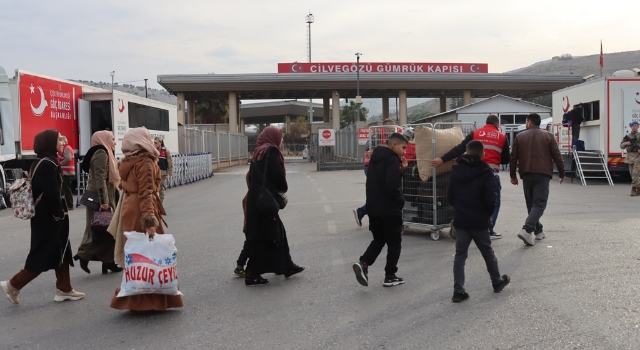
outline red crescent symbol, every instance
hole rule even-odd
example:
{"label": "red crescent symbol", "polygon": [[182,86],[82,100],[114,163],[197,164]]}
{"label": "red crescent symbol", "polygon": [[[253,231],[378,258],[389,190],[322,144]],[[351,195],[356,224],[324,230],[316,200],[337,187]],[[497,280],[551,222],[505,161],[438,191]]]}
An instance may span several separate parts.
{"label": "red crescent symbol", "polygon": [[297,65],[299,65],[295,63],[291,65],[291,71],[296,73],[300,71],[297,70]]}
{"label": "red crescent symbol", "polygon": [[563,107],[563,110],[565,113],[569,111],[570,107],[570,104],[568,96],[563,97],[563,100],[566,100],[566,107]]}
{"label": "red crescent symbol", "polygon": [[640,96],[640,92],[636,92],[636,96],[635,101],[637,104],[640,104],[640,101],[638,101],[638,96]]}
{"label": "red crescent symbol", "polygon": [[477,65],[473,64],[470,66],[470,71],[472,72],[476,72],[476,70],[474,70],[474,67]]}
{"label": "red crescent symbol", "polygon": [[124,110],[125,109],[123,100],[122,99],[118,99],[118,101],[119,101],[121,105],[118,109],[121,114]]}

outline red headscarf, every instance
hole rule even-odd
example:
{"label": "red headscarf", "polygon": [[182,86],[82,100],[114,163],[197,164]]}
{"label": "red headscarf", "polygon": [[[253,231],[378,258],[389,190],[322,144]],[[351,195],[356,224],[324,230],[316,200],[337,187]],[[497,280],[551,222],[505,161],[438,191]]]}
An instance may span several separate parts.
{"label": "red headscarf", "polygon": [[268,126],[259,135],[256,143],[256,147],[251,158],[253,162],[261,161],[264,157],[269,147],[275,147],[278,151],[282,168],[286,171],[284,163],[284,158],[280,150],[280,145],[282,141],[282,131],[278,128],[274,126]]}

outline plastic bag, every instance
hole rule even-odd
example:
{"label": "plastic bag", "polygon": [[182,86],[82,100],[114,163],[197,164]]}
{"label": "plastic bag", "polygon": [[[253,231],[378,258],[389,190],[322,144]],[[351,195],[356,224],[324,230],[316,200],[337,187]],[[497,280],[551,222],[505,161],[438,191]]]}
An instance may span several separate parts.
{"label": "plastic bag", "polygon": [[177,251],[173,234],[156,234],[151,241],[145,233],[135,232],[123,232],[127,239],[124,247],[125,263],[121,286],[117,297],[143,294],[183,295],[178,289],[177,260]]}

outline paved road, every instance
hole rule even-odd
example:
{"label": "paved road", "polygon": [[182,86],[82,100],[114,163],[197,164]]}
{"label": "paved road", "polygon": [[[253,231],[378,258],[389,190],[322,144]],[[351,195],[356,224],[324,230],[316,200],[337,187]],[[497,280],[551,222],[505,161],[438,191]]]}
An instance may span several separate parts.
{"label": "paved road", "polygon": [[[317,172],[308,164],[288,164],[289,205],[282,215],[288,233],[294,261],[308,268],[305,272],[287,280],[280,276],[264,275],[272,281],[268,286],[248,288],[230,273],[243,241],[241,199],[245,193],[244,176],[248,167],[234,167],[217,174],[214,178],[167,191],[168,229],[175,234],[179,251],[179,276],[186,306],[179,310],[135,316],[108,308],[111,295],[120,281],[120,274],[101,275],[99,263],[90,263],[91,276],[76,267],[71,271],[73,286],[88,295],[84,301],[53,303],[55,274],[49,271],[24,288],[20,296],[22,304],[16,307],[0,299],[0,349],[408,349],[638,349],[640,328],[638,270],[640,259],[637,218],[631,217],[640,203],[640,198],[629,198],[629,184],[584,186],[552,182],[550,203],[543,221],[548,237],[534,247],[526,247],[516,237],[526,213],[521,187],[511,186],[503,173],[503,207],[496,229],[506,237],[493,243],[502,272],[512,275],[512,283],[500,294],[494,294],[481,255],[472,247],[467,265],[467,290],[472,298],[462,304],[451,304],[454,243],[446,235],[434,242],[427,233],[410,228],[405,231],[398,275],[406,279],[406,284],[391,288],[382,288],[384,257],[370,269],[371,284],[368,288],[358,285],[350,267],[372,239],[367,229],[356,227],[350,210],[364,202],[364,176],[362,171]],[[29,245],[28,223],[15,218],[6,210],[0,212],[0,280],[9,278],[22,267]],[[84,227],[84,211],[72,211],[72,245],[77,249]]]}

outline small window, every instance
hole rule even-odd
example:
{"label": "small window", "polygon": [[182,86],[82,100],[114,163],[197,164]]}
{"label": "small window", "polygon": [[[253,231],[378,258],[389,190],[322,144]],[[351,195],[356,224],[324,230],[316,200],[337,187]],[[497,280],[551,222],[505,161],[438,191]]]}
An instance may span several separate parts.
{"label": "small window", "polygon": [[518,114],[520,115],[515,115],[515,124],[526,124],[526,119],[527,115],[525,114]]}
{"label": "small window", "polygon": [[500,123],[503,124],[514,124],[514,116],[512,115],[505,114],[501,114],[500,117]]}
{"label": "small window", "polygon": [[600,120],[600,101],[595,101],[591,103],[592,119],[593,120]]}
{"label": "small window", "polygon": [[129,128],[141,127],[143,126],[150,130],[165,131],[169,131],[169,114],[168,110],[153,107],[130,102],[128,103],[129,111]]}

